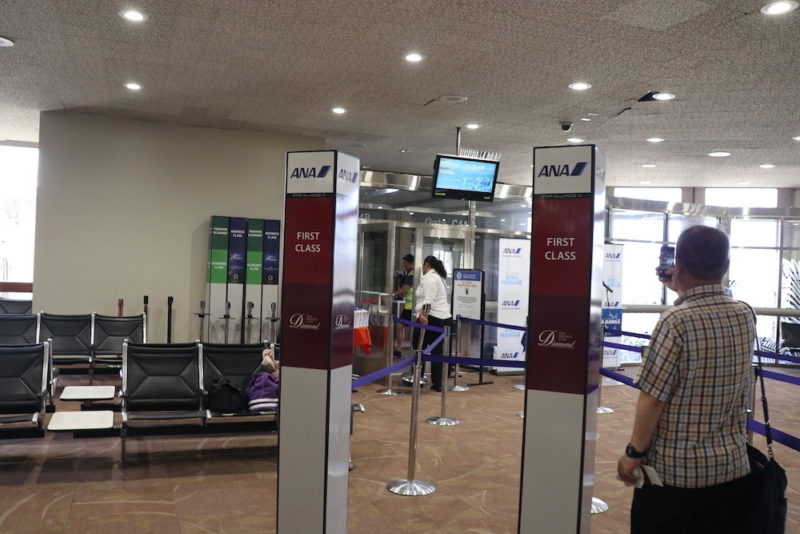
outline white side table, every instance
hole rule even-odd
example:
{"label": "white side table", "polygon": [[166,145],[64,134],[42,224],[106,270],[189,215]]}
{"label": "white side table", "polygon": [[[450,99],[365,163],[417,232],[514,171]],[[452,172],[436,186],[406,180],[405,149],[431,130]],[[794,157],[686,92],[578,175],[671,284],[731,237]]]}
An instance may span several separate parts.
{"label": "white side table", "polygon": [[109,410],[104,410],[100,411],[67,411],[57,412],[53,414],[48,425],[47,430],[56,432],[61,431],[95,430],[102,429],[109,429],[113,427],[114,412]]}

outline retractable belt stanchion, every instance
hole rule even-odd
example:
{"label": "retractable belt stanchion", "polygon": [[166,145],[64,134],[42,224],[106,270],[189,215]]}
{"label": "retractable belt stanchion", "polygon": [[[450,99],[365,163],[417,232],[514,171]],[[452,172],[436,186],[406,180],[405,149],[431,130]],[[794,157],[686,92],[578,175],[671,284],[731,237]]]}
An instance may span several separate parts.
{"label": "retractable belt stanchion", "polygon": [[246,339],[245,337],[244,343],[251,343],[251,330],[252,322],[253,318],[252,311],[254,307],[254,303],[249,301],[246,304],[247,308],[245,333]]}
{"label": "retractable belt stanchion", "polygon": [[[456,356],[461,357],[463,356],[461,338],[462,332],[461,328],[462,328],[461,316],[459,314],[456,318]],[[458,380],[460,371],[460,365],[455,363],[453,386],[449,387],[450,391],[459,392],[469,391],[469,386],[462,386],[458,384]]]}
{"label": "retractable belt stanchion", "polygon": [[[425,421],[429,424],[440,426],[452,426],[460,424],[460,420],[446,416],[446,400],[448,389],[448,387],[443,387],[441,393],[441,416],[429,418]],[[444,340],[445,345],[443,352],[449,356],[449,348],[450,326],[444,326],[445,335]],[[449,368],[449,364],[444,361],[442,372],[442,380],[446,386]]]}
{"label": "retractable belt stanchion", "polygon": [[416,458],[417,417],[420,388],[420,373],[423,362],[422,355],[422,349],[424,341],[424,332],[420,332],[418,345],[415,351],[415,360],[413,372],[412,398],[408,461],[408,474],[406,479],[396,479],[389,482],[386,487],[388,491],[399,495],[410,496],[421,496],[433,493],[436,489],[434,485],[423,480],[415,480]]}
{"label": "retractable belt stanchion", "polygon": [[201,299],[200,304],[200,311],[196,314],[199,319],[199,340],[204,343],[205,340],[205,322],[206,312],[205,314],[206,301]]}
{"label": "retractable belt stanchion", "polygon": [[174,300],[172,296],[168,296],[167,303],[167,343],[172,343],[172,308]]}
{"label": "retractable belt stanchion", "polygon": [[[386,396],[394,396],[403,395],[407,392],[402,390],[392,388],[392,375],[391,373],[386,376],[386,388],[383,388],[376,391],[376,393]],[[391,365],[392,357],[388,356],[388,360],[385,365],[387,366]],[[389,317],[390,325],[394,318],[395,317]],[[383,295],[379,295],[379,310],[380,308],[380,300]],[[388,350],[385,346],[384,350]],[[425,333],[422,331],[421,335]],[[391,336],[392,338],[395,336]]]}
{"label": "retractable belt stanchion", "polygon": [[277,305],[274,301],[271,305],[270,330],[270,340],[273,344],[277,342],[277,323],[278,319],[277,314]]}
{"label": "retractable belt stanchion", "polygon": [[226,301],[225,306],[225,314],[223,315],[224,325],[224,344],[228,344],[229,338],[229,329],[231,316],[230,315],[230,309],[231,305],[229,301]]}

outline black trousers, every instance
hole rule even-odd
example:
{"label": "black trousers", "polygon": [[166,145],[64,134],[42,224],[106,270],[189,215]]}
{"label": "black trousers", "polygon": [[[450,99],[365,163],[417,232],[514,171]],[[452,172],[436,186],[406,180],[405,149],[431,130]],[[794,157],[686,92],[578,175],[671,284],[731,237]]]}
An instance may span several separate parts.
{"label": "black trousers", "polygon": [[750,478],[747,476],[718,485],[702,488],[682,488],[670,486],[663,487],[647,485],[640,489],[635,489],[631,511],[631,534],[737,534],[748,510],[747,501],[747,494]]}
{"label": "black trousers", "polygon": [[[443,363],[431,362],[431,381],[433,386],[441,387],[442,383]],[[428,317],[428,325],[442,328],[451,325],[451,318],[441,319],[429,314]],[[428,330],[424,330],[423,350],[429,345],[433,343],[440,335],[440,333]],[[439,355],[443,355],[444,340],[431,351],[431,354]],[[413,340],[413,347],[415,351],[418,346],[420,329],[414,329]]]}

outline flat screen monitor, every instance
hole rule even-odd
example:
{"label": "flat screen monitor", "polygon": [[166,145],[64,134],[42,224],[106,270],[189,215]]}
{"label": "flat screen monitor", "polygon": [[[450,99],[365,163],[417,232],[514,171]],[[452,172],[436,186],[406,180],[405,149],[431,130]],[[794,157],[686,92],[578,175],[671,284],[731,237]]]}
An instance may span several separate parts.
{"label": "flat screen monitor", "polygon": [[437,155],[434,167],[433,184],[433,197],[484,201],[493,201],[496,181],[500,162],[444,155]]}

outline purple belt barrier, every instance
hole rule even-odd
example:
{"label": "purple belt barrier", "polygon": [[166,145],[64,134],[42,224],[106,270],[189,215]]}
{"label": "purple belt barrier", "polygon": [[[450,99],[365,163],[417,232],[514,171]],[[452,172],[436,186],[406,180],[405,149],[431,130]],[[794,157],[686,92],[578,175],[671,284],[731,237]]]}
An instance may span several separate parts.
{"label": "purple belt barrier", "polygon": [[495,322],[478,320],[469,318],[462,317],[461,320],[463,322],[491,326],[508,329],[522,331],[527,331],[527,327],[521,326],[504,324]]}
{"label": "purple belt barrier", "polygon": [[452,357],[437,355],[426,355],[425,360],[431,362],[455,364],[466,365],[504,367],[525,368],[527,362],[523,361],[488,359],[457,357]]}

